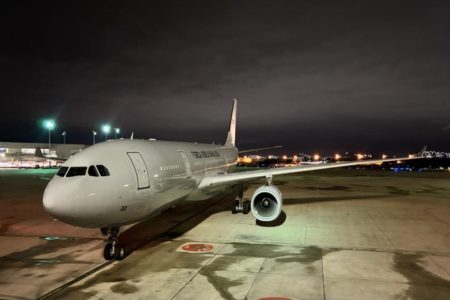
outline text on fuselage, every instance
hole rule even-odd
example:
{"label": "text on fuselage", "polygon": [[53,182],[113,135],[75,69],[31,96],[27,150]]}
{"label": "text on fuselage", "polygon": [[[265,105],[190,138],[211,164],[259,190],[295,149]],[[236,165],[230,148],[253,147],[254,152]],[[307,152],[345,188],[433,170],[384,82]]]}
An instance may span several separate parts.
{"label": "text on fuselage", "polygon": [[200,151],[202,152],[196,151],[191,151],[191,153],[193,156],[193,157],[198,159],[201,158],[218,157],[220,157],[220,153],[217,151]]}

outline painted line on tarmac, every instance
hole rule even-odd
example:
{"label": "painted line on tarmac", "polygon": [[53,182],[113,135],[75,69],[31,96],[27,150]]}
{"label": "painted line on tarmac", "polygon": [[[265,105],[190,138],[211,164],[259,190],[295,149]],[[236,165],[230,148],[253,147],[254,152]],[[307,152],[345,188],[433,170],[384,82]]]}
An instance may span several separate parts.
{"label": "painted line on tarmac", "polygon": [[[48,292],[41,296],[35,299],[38,300],[43,300],[55,295],[61,292],[76,283],[97,272],[101,270],[106,267],[112,263],[117,262],[115,259],[110,261],[106,261],[98,266],[75,278]],[[215,202],[201,209],[168,229],[164,233],[158,234],[153,238],[144,243],[137,248],[132,251],[138,250],[149,243],[159,239],[164,235],[162,234],[169,232],[173,230],[208,210],[212,207],[222,202],[225,197],[230,195],[227,195]]]}
{"label": "painted line on tarmac", "polygon": [[104,268],[114,262],[114,260],[110,260],[112,261],[107,261],[98,266],[79,276],[78,277],[73,279],[49,292],[35,299],[38,300],[45,299],[58,293],[89,276]]}

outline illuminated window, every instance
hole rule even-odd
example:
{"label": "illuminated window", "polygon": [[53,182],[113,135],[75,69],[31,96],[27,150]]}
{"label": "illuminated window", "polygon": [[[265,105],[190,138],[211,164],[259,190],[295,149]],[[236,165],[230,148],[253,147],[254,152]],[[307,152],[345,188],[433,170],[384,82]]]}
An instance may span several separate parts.
{"label": "illuminated window", "polygon": [[22,148],[21,151],[21,153],[26,154],[34,154],[36,150],[35,148]]}

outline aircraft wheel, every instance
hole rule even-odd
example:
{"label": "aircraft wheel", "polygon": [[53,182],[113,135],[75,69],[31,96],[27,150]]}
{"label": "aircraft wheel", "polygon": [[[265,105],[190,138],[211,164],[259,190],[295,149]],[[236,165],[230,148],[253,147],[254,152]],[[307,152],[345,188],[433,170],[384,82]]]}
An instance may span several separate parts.
{"label": "aircraft wheel", "polygon": [[245,202],[244,200],[243,207],[243,212],[244,214],[248,214],[249,213],[251,208],[250,207],[250,201],[246,200]]}
{"label": "aircraft wheel", "polygon": [[236,199],[233,203],[231,210],[232,214],[237,214],[238,210],[237,210],[239,205],[239,201],[237,200]]}
{"label": "aircraft wheel", "polygon": [[113,243],[107,243],[104,248],[103,254],[105,259],[106,260],[110,260],[114,259],[115,254],[115,250],[112,244]]}
{"label": "aircraft wheel", "polygon": [[122,246],[118,245],[116,245],[115,258],[118,260],[122,260],[125,256],[125,250]]}

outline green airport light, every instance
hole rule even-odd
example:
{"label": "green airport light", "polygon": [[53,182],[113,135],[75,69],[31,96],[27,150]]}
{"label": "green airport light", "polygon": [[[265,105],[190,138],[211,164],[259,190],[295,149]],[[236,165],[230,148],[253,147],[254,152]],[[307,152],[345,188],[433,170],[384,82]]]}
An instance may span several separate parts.
{"label": "green airport light", "polygon": [[109,134],[111,130],[111,126],[109,125],[103,125],[102,128],[102,132],[106,134]]}
{"label": "green airport light", "polygon": [[116,140],[117,138],[120,133],[120,128],[114,128],[115,138]]}
{"label": "green airport light", "polygon": [[53,120],[44,120],[44,127],[49,130],[53,130],[56,126],[55,121]]}
{"label": "green airport light", "polygon": [[97,134],[97,132],[93,130],[92,132],[93,138],[93,146],[95,143],[95,138]]}
{"label": "green airport light", "polygon": [[50,152],[47,154],[50,154],[51,148],[51,132],[54,128],[55,130],[56,125],[55,121],[50,119],[46,119],[48,120],[44,120],[43,123],[44,127],[48,130],[48,144],[49,148],[48,152]]}
{"label": "green airport light", "polygon": [[103,125],[101,129],[105,136],[105,140],[107,140],[108,136],[108,135],[111,131],[111,126],[107,124],[106,124],[104,125]]}

